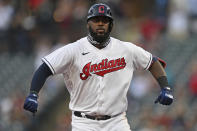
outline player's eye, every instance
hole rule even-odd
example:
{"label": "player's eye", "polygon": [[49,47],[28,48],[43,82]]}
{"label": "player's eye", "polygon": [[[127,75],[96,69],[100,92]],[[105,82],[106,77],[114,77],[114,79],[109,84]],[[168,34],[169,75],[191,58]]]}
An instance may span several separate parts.
{"label": "player's eye", "polygon": [[104,18],[103,17],[102,22],[106,24],[109,23],[109,19],[108,18]]}
{"label": "player's eye", "polygon": [[95,23],[101,22],[105,24],[109,23],[110,19],[109,21],[109,18],[103,17],[96,17],[91,20]]}

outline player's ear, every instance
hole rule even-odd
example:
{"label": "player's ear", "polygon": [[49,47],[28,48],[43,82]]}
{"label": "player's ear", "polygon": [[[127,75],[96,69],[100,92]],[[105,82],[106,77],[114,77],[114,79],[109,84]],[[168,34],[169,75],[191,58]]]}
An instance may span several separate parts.
{"label": "player's ear", "polygon": [[110,22],[109,27],[109,32],[111,32],[113,27],[113,22]]}
{"label": "player's ear", "polygon": [[87,29],[89,29],[89,22],[87,22],[87,26],[86,24]]}

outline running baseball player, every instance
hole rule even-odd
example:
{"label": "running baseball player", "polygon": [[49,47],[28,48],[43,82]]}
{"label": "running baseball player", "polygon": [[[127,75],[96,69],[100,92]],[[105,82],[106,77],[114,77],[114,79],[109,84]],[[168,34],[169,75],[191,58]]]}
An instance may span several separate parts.
{"label": "running baseball player", "polygon": [[165,105],[170,105],[173,101],[172,89],[169,86],[164,68],[165,62],[139,47],[129,42],[124,42],[110,36],[110,33],[113,27],[113,17],[109,6],[105,4],[99,3],[91,6],[88,12],[87,19],[87,28],[89,32],[87,36],[58,49],[50,54],[42,58],[43,64],[38,68],[33,77],[30,90],[30,93],[26,99],[24,105],[24,109],[33,113],[37,112],[38,102],[38,95],[40,90],[48,77],[52,75],[63,74],[65,83],[70,95],[70,100],[69,107],[72,112],[72,131],[131,131],[130,127],[127,121],[126,115],[127,105],[127,94],[133,74],[134,70],[149,70],[157,81],[161,88],[161,92],[155,102]]}

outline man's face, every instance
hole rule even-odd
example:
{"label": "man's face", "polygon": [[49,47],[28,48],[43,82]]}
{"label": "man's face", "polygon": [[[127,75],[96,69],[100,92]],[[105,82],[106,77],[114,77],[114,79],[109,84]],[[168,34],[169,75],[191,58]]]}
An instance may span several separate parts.
{"label": "man's face", "polygon": [[90,31],[90,27],[92,31],[99,37],[99,36],[101,37],[106,35],[106,32],[107,34],[109,29],[110,19],[108,17],[98,16],[99,17],[94,17],[89,20],[87,24],[87,27]]}

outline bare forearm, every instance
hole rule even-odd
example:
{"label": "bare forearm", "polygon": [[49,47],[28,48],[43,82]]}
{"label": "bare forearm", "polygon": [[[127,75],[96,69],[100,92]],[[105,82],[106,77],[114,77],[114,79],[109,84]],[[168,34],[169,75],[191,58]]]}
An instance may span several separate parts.
{"label": "bare forearm", "polygon": [[163,67],[160,63],[159,61],[155,61],[151,66],[149,69],[149,70],[154,77],[157,81],[161,88],[168,87],[169,86],[167,78],[166,73]]}
{"label": "bare forearm", "polygon": [[162,76],[166,76],[166,73],[163,67],[160,63],[161,62],[157,61],[153,63],[149,69],[149,70],[154,77],[156,79],[157,79]]}

